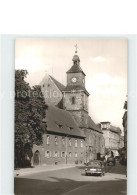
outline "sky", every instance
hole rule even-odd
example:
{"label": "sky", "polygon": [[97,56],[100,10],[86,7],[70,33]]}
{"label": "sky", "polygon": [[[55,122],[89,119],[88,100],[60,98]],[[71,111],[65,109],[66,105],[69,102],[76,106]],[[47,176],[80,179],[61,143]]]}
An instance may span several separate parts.
{"label": "sky", "polygon": [[113,38],[101,38],[35,38],[17,38],[15,44],[15,69],[27,69],[29,73],[26,80],[31,86],[39,84],[46,73],[47,73],[66,86],[66,72],[71,68],[72,64],[72,59],[75,54],[75,45],[77,44],[77,49],[80,60],[80,65],[86,76],[85,84],[87,89],[90,94],[89,99],[89,114],[96,124],[103,121],[110,121],[112,125],[119,127],[123,130],[122,123],[122,119],[124,112],[124,108],[123,110],[124,103],[127,98],[127,43],[127,39]]}

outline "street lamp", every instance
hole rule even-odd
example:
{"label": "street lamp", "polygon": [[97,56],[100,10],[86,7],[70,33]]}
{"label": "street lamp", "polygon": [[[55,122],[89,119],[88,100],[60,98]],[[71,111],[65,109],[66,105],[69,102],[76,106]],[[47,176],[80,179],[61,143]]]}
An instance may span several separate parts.
{"label": "street lamp", "polygon": [[86,165],[87,163],[87,159],[88,155],[87,148],[89,146],[86,146]]}
{"label": "street lamp", "polygon": [[67,163],[67,138],[69,135],[67,133],[66,138],[66,165]]}

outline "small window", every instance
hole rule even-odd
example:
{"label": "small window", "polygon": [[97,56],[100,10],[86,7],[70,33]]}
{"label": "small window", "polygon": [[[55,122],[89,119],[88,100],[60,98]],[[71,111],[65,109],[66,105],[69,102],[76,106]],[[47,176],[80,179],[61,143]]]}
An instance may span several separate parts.
{"label": "small window", "polygon": [[72,131],[73,129],[73,127],[68,127],[69,131]]}
{"label": "small window", "polygon": [[83,147],[83,141],[81,139],[81,147]]}
{"label": "small window", "polygon": [[58,145],[58,138],[59,137],[55,136],[55,145]]}
{"label": "small window", "polygon": [[58,128],[63,128],[63,125],[61,124],[57,124],[59,123],[55,122]]}
{"label": "small window", "polygon": [[58,127],[60,128],[64,128],[62,127],[64,126],[59,124]]}
{"label": "small window", "polygon": [[78,154],[77,156],[77,152],[75,152],[75,156],[77,159]]}
{"label": "small window", "polygon": [[51,155],[50,151],[45,151],[45,157],[50,158],[51,156]]}
{"label": "small window", "polygon": [[107,124],[107,130],[109,128],[109,124]]}
{"label": "small window", "polygon": [[75,104],[75,97],[72,97],[72,104]]}
{"label": "small window", "polygon": [[54,156],[56,159],[59,155],[57,151],[54,152]]}
{"label": "small window", "polygon": [[65,152],[62,152],[61,155],[64,159],[65,156]]}
{"label": "small window", "polygon": [[62,137],[62,144],[65,145],[65,139],[66,138]]}
{"label": "small window", "polygon": [[72,143],[71,145],[71,138],[69,138],[69,145],[71,148]]}
{"label": "small window", "polygon": [[72,157],[72,153],[70,151],[69,153],[69,157]]}
{"label": "small window", "polygon": [[47,145],[49,145],[49,138],[50,138],[48,134],[47,136]]}
{"label": "small window", "polygon": [[107,125],[105,123],[103,128],[107,128]]}
{"label": "small window", "polygon": [[75,139],[75,147],[77,147],[78,146],[77,139]]}

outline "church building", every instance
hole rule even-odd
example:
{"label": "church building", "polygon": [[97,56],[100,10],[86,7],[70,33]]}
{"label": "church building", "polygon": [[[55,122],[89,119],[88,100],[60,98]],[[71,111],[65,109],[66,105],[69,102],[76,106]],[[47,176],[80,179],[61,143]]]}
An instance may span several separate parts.
{"label": "church building", "polygon": [[59,82],[47,73],[40,83],[43,95],[44,95],[45,101],[48,106],[46,113],[46,118],[47,128],[45,129],[45,133],[43,137],[43,145],[41,146],[34,145],[33,150],[33,165],[52,164],[82,164],[90,160],[97,159],[105,155],[105,144],[103,135],[102,131],[94,122],[89,115],[88,110],[88,99],[89,95],[90,95],[86,89],[85,76],[86,76],[80,66],[80,59],[76,51],[74,56],[72,60],[73,64],[71,68],[67,71],[67,85],[65,86]]}

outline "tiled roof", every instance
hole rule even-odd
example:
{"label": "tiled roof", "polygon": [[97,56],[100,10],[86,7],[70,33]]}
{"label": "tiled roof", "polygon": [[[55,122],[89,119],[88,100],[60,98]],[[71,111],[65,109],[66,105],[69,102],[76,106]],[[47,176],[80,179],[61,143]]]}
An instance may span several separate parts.
{"label": "tiled roof", "polygon": [[116,133],[121,133],[121,129],[118,127],[117,127],[110,125],[110,131],[112,131]]}
{"label": "tiled roof", "polygon": [[89,94],[85,88],[86,87],[84,87],[80,85],[67,85],[65,89],[62,91],[67,91],[65,92],[70,91],[68,92],[72,91],[72,92],[76,90],[77,92],[78,90],[81,91],[81,90],[84,91],[89,95]]}
{"label": "tiled roof", "polygon": [[103,124],[107,123],[111,124],[110,123],[109,121],[105,121],[103,122],[99,122]]}
{"label": "tiled roof", "polygon": [[63,91],[65,88],[65,86],[56,80],[56,79],[49,75],[50,77],[59,89],[61,91]]}
{"label": "tiled roof", "polygon": [[58,108],[63,109],[63,97],[60,102],[56,105]]}
{"label": "tiled roof", "polygon": [[101,124],[99,123],[95,125],[100,129],[101,129]]}
{"label": "tiled roof", "polygon": [[74,137],[79,137],[83,138],[85,137],[84,132],[80,129],[79,128],[77,124],[74,120],[69,112],[58,108],[53,106],[48,106],[48,108],[46,114],[47,127],[47,131],[53,133],[51,132],[64,135],[70,135]]}
{"label": "tiled roof", "polygon": [[91,118],[92,117],[88,116],[88,128],[92,129],[101,133],[102,133],[102,131],[94,122]]}
{"label": "tiled roof", "polygon": [[85,74],[81,68],[78,64],[74,64],[67,72],[68,73],[80,73],[80,72],[84,74],[85,76]]}

